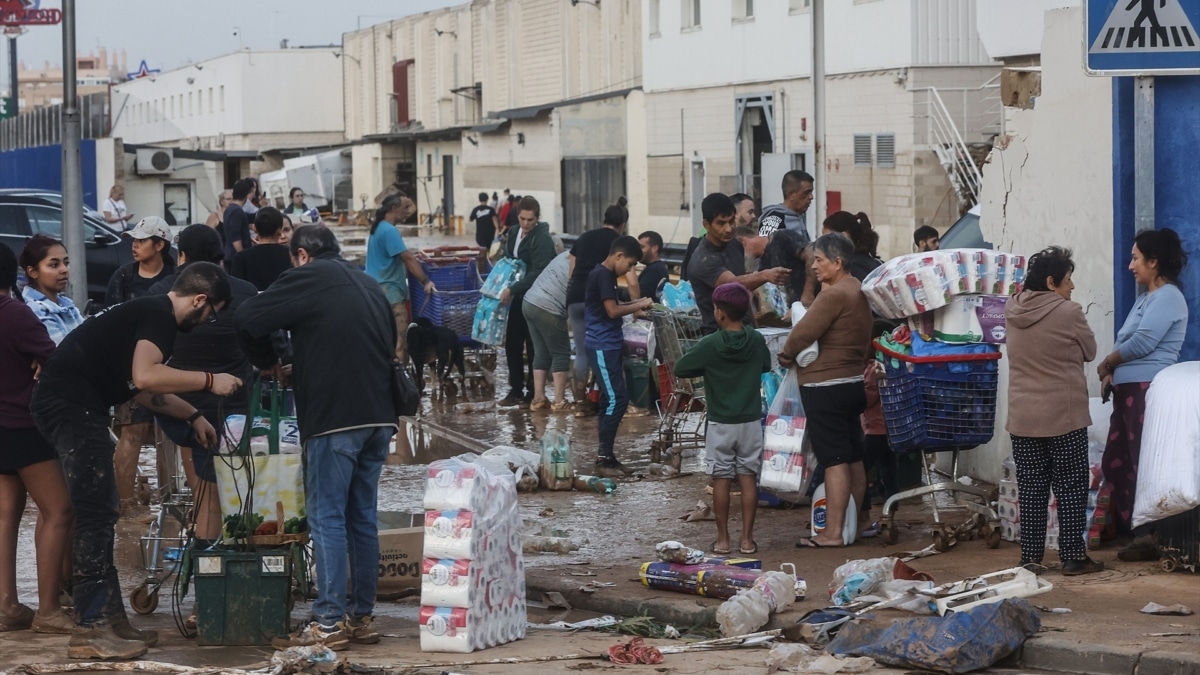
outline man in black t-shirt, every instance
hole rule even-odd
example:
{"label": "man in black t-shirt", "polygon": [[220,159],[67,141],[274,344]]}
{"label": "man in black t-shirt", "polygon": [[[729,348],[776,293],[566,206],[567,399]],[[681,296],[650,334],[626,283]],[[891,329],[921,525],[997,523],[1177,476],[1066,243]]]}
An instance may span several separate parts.
{"label": "man in black t-shirt", "polygon": [[480,203],[470,212],[469,221],[476,224],[475,238],[477,245],[486,249],[490,246],[495,237],[496,232],[495,221],[496,211],[488,204],[488,196],[486,192],[482,192],[478,195]]}
{"label": "man in black t-shirt", "polygon": [[636,279],[627,278],[627,283],[630,289],[637,288],[639,298],[649,298],[655,302],[659,301],[660,290],[664,281],[669,281],[669,272],[666,264],[660,257],[664,242],[660,234],[654,231],[646,231],[639,235],[638,240],[643,253],[641,260],[645,267],[636,275]]}
{"label": "man in black t-shirt", "polygon": [[745,269],[745,256],[743,247],[734,236],[733,222],[735,210],[732,200],[722,193],[712,193],[702,201],[702,216],[706,234],[699,244],[689,263],[689,277],[702,319],[702,332],[707,333],[715,332],[718,327],[714,317],[712,297],[713,290],[721,284],[737,282],[753,290],[766,283],[787,283],[789,270],[781,267],[748,273]]}
{"label": "man in black t-shirt", "polygon": [[224,250],[226,267],[230,266],[239,252],[250,249],[252,242],[250,222],[250,216],[243,208],[257,196],[257,182],[250,178],[244,178],[236,182],[233,188],[233,199],[226,208],[223,221],[224,227],[225,246]]}
{"label": "man in black t-shirt", "polygon": [[254,229],[258,237],[258,243],[239,253],[233,260],[230,272],[232,276],[248,281],[256,287],[258,291],[265,291],[283,272],[292,267],[292,261],[288,247],[279,241],[279,236],[284,220],[283,213],[272,207],[264,207],[256,212],[254,219]]}
{"label": "man in black t-shirt", "polygon": [[118,500],[113,460],[115,448],[108,430],[110,408],[131,399],[158,413],[189,421],[201,443],[211,446],[217,443],[216,432],[199,411],[174,394],[207,390],[224,397],[242,385],[237,377],[221,373],[185,372],[165,365],[173,350],[177,331],[187,332],[201,323],[212,321],[231,299],[229,280],[219,266],[197,262],[181,272],[168,295],[141,297],[107,309],[70,333],[43,367],[31,401],[30,411],[40,432],[58,451],[75,511],[75,529],[73,547],[73,587],[75,612],[81,630],[72,635],[68,647],[69,658],[130,659],[142,655],[158,638],[154,631],[139,631],[130,625],[123,605],[117,571],[114,565],[114,526],[118,518]]}

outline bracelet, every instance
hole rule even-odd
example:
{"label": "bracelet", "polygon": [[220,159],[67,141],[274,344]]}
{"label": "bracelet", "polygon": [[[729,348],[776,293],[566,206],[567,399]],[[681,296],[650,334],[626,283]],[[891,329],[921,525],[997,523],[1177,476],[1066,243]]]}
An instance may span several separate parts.
{"label": "bracelet", "polygon": [[205,391],[211,391],[214,381],[214,375],[210,372],[205,372],[206,380]]}
{"label": "bracelet", "polygon": [[194,424],[195,421],[203,416],[203,413],[198,409],[190,416],[186,420],[189,425]]}

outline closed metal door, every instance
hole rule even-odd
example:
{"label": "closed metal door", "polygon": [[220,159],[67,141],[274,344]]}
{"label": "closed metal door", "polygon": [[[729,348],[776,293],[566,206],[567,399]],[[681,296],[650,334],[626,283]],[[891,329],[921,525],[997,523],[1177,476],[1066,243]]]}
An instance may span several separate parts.
{"label": "closed metal door", "polygon": [[615,204],[619,197],[626,194],[625,157],[620,157],[562,159],[562,197],[564,221],[563,226],[565,234],[579,234],[602,225],[604,212],[609,205]]}

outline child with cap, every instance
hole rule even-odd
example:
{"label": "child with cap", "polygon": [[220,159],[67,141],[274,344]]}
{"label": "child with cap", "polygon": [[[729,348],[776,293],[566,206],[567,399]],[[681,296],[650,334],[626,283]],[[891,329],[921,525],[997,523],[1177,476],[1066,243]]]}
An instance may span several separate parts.
{"label": "child with cap", "polygon": [[744,326],[743,320],[751,305],[751,292],[739,283],[725,283],[713,290],[712,298],[718,331],[705,337],[676,362],[674,375],[685,378],[703,376],[708,414],[705,448],[706,471],[713,479],[714,503],[718,539],[712,544],[711,553],[728,556],[732,551],[728,527],[731,486],[735,479],[741,489],[742,525],[739,553],[750,556],[758,550],[753,538],[753,528],[757,505],[757,478],[762,464],[763,440],[760,386],[762,374],[772,369],[770,352],[761,334]]}

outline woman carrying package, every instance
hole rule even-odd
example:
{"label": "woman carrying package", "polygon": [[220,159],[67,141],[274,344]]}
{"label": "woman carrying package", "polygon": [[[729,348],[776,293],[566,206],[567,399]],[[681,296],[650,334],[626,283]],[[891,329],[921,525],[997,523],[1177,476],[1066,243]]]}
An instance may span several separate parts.
{"label": "woman carrying package", "polygon": [[827,503],[826,528],[814,537],[801,540],[797,547],[836,547],[854,543],[842,540],[845,518],[858,516],[847,513],[851,496],[861,504],[866,492],[866,477],[863,462],[864,442],[860,416],[866,408],[863,368],[868,352],[872,328],[872,315],[859,281],[847,269],[855,249],[849,239],[839,234],[827,234],[815,240],[812,270],[823,288],[804,316],[792,329],[778,359],[782,366],[795,368],[796,356],[815,342],[819,347],[819,354],[812,363],[797,370],[800,396],[807,418],[807,428],[815,455],[824,468]]}
{"label": "woman carrying package", "polygon": [[1135,282],[1147,289],[1139,296],[1117,335],[1113,351],[1102,360],[1097,368],[1105,398],[1113,394],[1113,407],[1108,438],[1102,461],[1104,477],[1112,487],[1112,505],[1119,534],[1133,534],[1136,539],[1117,554],[1120,559],[1126,561],[1153,560],[1159,556],[1152,533],[1146,527],[1131,529],[1147,389],[1157,373],[1178,361],[1185,336],[1188,319],[1188,306],[1180,286],[1180,275],[1188,261],[1177,232],[1168,228],[1139,232],[1135,238],[1128,269],[1133,273]]}
{"label": "woman carrying package", "polygon": [[1021,566],[1036,573],[1042,573],[1049,493],[1051,486],[1057,499],[1060,534],[1059,555],[1064,576],[1101,572],[1105,567],[1087,556],[1084,535],[1089,474],[1087,429],[1091,424],[1084,364],[1096,358],[1096,340],[1079,304],[1071,301],[1073,264],[1070,251],[1054,245],[1030,257],[1024,290],[1006,303],[1007,344],[1010,360],[1009,406],[1006,430],[1011,434],[1021,512]]}

